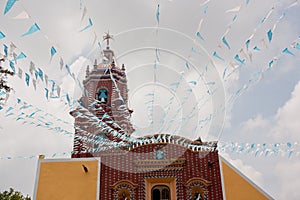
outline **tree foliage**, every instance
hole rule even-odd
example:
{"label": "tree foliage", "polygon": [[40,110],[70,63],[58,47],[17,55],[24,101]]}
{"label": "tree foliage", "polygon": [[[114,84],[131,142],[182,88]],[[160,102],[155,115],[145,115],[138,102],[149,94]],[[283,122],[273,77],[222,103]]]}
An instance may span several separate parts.
{"label": "tree foliage", "polygon": [[21,192],[15,191],[13,190],[15,189],[10,188],[9,191],[5,191],[0,193],[0,200],[31,200],[31,198],[27,195],[26,197],[21,194]]}

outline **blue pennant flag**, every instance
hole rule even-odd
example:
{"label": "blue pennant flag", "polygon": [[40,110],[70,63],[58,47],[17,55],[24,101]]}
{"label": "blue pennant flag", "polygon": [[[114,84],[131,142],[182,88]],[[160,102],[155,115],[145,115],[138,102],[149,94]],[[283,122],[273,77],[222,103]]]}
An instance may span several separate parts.
{"label": "blue pennant flag", "polygon": [[269,67],[270,68],[271,68],[274,62],[274,60],[271,60],[268,65]]}
{"label": "blue pennant flag", "polygon": [[49,95],[49,91],[46,87],[45,90],[46,94],[46,98],[48,101]]}
{"label": "blue pennant flag", "polygon": [[213,56],[223,61],[225,60],[217,54],[216,51],[214,51]]}
{"label": "blue pennant flag", "polygon": [[25,33],[20,36],[23,37],[31,34],[41,29],[39,27],[35,22],[35,24],[31,26],[29,30]]}
{"label": "blue pennant flag", "polygon": [[197,82],[195,81],[189,81],[189,83],[193,85],[197,85]]}
{"label": "blue pennant flag", "polygon": [[208,5],[206,5],[203,9],[203,13],[206,14],[208,9]]}
{"label": "blue pennant flag", "polygon": [[250,39],[248,39],[245,44],[246,44],[247,51],[248,51],[250,42]]}
{"label": "blue pennant flag", "polygon": [[256,45],[253,49],[257,51],[260,51],[260,47],[259,49]]}
{"label": "blue pennant flag", "polygon": [[29,85],[30,78],[29,74],[25,73],[25,80],[28,87]]}
{"label": "blue pennant flag", "polygon": [[189,62],[188,64],[187,60],[185,64],[187,69],[189,70],[190,69]]}
{"label": "blue pennant flag", "polygon": [[156,14],[156,19],[158,24],[159,24],[160,18],[160,6],[158,3]]}
{"label": "blue pennant flag", "polygon": [[286,48],[281,52],[295,56],[296,55],[291,52],[291,50],[290,52],[288,48]]}
{"label": "blue pennant flag", "polygon": [[8,61],[10,62],[10,67],[14,73],[16,72],[14,64],[12,61]]}
{"label": "blue pennant flag", "polygon": [[4,15],[11,9],[17,0],[7,0],[6,7],[5,5]]}
{"label": "blue pennant flag", "polygon": [[230,47],[224,35],[222,38],[222,42],[225,44],[228,49],[230,49]]}
{"label": "blue pennant flag", "polygon": [[71,75],[70,67],[66,64],[65,66],[67,70],[67,72]]}
{"label": "blue pennant flag", "polygon": [[14,61],[16,61],[20,59],[28,57],[22,52],[15,58],[14,57]]}
{"label": "blue pennant flag", "polygon": [[204,39],[200,32],[197,32],[196,34],[198,38],[199,38],[204,41]]}
{"label": "blue pennant flag", "polygon": [[4,52],[5,56],[8,56],[8,47],[4,44],[3,43],[4,47]]}
{"label": "blue pennant flag", "polygon": [[0,39],[6,38],[5,37],[5,36],[0,30]]}
{"label": "blue pennant flag", "polygon": [[38,75],[43,82],[43,72],[39,67],[38,69]]}
{"label": "blue pennant flag", "polygon": [[69,106],[70,104],[70,99],[68,94],[66,94],[66,99],[68,103]]}
{"label": "blue pennant flag", "polygon": [[268,38],[269,42],[271,42],[273,35],[271,28],[267,33]]}
{"label": "blue pennant flag", "polygon": [[89,28],[93,25],[91,18],[89,18],[89,23],[86,27],[79,31],[80,32],[81,32]]}
{"label": "blue pennant flag", "polygon": [[57,52],[54,46],[52,46],[50,51],[51,55],[50,62],[52,59],[52,58]]}
{"label": "blue pennant flag", "polygon": [[240,59],[238,54],[236,54],[234,58],[236,60],[242,64],[244,64],[245,60],[245,59],[242,60]]}
{"label": "blue pennant flag", "polygon": [[295,49],[300,50],[300,44],[298,42],[294,47]]}

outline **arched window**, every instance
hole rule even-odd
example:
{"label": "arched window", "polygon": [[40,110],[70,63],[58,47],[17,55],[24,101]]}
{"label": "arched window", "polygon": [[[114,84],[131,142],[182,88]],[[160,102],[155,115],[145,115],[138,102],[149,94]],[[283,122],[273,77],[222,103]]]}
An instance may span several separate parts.
{"label": "arched window", "polygon": [[152,200],[170,200],[170,191],[169,187],[162,185],[157,185],[152,188],[151,197]]}
{"label": "arched window", "polygon": [[107,89],[101,88],[100,90],[99,88],[97,95],[97,99],[102,103],[107,104],[108,100],[108,93]]}

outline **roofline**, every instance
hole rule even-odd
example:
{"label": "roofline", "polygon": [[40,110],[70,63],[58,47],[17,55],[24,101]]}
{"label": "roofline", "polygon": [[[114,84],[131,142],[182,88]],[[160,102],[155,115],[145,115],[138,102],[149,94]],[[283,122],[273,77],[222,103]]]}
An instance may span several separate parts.
{"label": "roofline", "polygon": [[[239,170],[235,167],[228,161],[223,157],[219,154],[219,160],[223,161],[225,163],[230,167],[243,178],[251,185],[256,189],[259,191],[269,199],[272,200],[276,200],[266,192],[260,187],[256,184],[244,174]],[[223,195],[225,195],[225,186],[223,182],[224,176],[222,176],[222,184],[224,189]],[[222,175],[223,175],[223,170],[221,170]],[[222,165],[221,163],[220,161],[220,165]],[[226,195],[225,198],[226,200]],[[221,167],[222,169],[222,166]]]}

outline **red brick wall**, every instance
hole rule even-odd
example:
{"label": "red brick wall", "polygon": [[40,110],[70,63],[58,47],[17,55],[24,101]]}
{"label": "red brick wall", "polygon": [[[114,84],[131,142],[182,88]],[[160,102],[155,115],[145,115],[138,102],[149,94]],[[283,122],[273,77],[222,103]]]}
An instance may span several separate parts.
{"label": "red brick wall", "polygon": [[[144,190],[146,177],[176,177],[177,199],[190,199],[187,192],[187,188],[183,185],[192,178],[199,177],[211,182],[211,184],[208,188],[208,199],[213,199],[218,200],[222,199],[222,190],[218,156],[218,151],[210,152],[194,152],[183,147],[183,146],[171,144],[149,144],[147,145],[141,146],[126,153],[117,155],[110,154],[101,156],[101,174],[100,193],[101,199],[114,199],[113,189],[111,187],[112,185],[121,180],[128,180],[139,186],[134,190],[135,194],[134,196],[136,200],[145,199],[145,192]],[[185,158],[185,163],[182,170],[170,170],[168,171],[162,170],[146,172],[141,172],[137,173],[137,169],[134,161],[137,160],[155,159],[155,154],[154,150],[160,150],[164,152],[166,159],[177,158]],[[209,166],[208,162],[214,163]]]}

